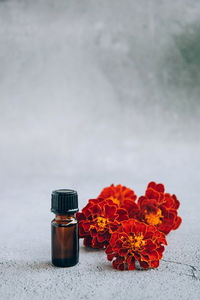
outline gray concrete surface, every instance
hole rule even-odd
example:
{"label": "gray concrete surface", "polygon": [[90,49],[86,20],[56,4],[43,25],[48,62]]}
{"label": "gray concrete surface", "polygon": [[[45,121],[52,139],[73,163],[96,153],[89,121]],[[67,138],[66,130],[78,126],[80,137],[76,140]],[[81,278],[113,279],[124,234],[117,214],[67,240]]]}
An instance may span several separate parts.
{"label": "gray concrete surface", "polygon": [[[0,296],[1,300],[12,299],[191,299],[200,299],[200,224],[199,219],[200,203],[199,199],[200,189],[200,138],[200,71],[200,2],[195,0],[141,1],[126,0],[122,1],[101,1],[5,0],[0,2],[0,167],[1,208],[0,253]],[[53,216],[50,212],[50,194],[53,189],[65,187],[78,189],[80,209],[87,203],[87,199],[97,196],[102,188],[112,183],[121,183],[133,188],[138,195],[144,193],[147,183],[152,180],[163,182],[169,192],[176,193],[181,203],[179,214],[184,218],[181,227],[167,237],[168,244],[159,268],[155,270],[127,272],[114,271],[102,251],[88,250],[81,246],[79,266],[67,269],[53,268],[50,263],[50,222]]]}

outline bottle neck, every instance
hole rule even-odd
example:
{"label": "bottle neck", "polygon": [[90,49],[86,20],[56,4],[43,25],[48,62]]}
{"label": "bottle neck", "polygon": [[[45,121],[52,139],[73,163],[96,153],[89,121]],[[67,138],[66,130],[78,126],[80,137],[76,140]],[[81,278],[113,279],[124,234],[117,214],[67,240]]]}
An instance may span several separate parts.
{"label": "bottle neck", "polygon": [[67,213],[63,214],[56,214],[55,216],[55,220],[58,221],[63,221],[67,219],[71,219],[74,218],[74,213]]}

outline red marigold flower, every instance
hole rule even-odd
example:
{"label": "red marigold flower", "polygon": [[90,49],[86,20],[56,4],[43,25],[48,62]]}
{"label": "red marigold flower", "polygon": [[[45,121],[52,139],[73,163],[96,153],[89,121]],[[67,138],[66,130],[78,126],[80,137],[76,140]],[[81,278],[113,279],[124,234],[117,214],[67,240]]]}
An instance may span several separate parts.
{"label": "red marigold flower", "polygon": [[120,208],[109,199],[103,201],[99,201],[95,199],[91,199],[87,205],[83,209],[81,213],[77,213],[77,218],[79,222],[79,237],[84,239],[84,245],[95,248],[105,248],[109,241],[111,233],[116,230],[119,225],[121,221],[128,219],[128,215],[126,210]]}
{"label": "red marigold flower", "polygon": [[115,186],[112,183],[112,185],[103,189],[97,199],[99,200],[97,201],[102,201],[106,199],[110,199],[115,204],[119,207],[123,208],[127,210],[129,214],[129,217],[135,217],[136,214],[138,210],[138,207],[136,203],[135,202],[137,198],[137,197],[134,191],[129,188],[126,187],[121,185],[120,184]]}
{"label": "red marigold flower", "polygon": [[106,252],[108,260],[113,261],[113,268],[120,270],[135,270],[135,262],[138,261],[141,267],[145,269],[149,268],[156,268],[159,266],[159,262],[162,257],[162,254],[164,250],[164,246],[162,245],[167,245],[166,239],[164,234],[157,230],[154,226],[145,224],[133,219],[127,219],[129,220],[122,221],[121,224],[116,231],[112,233],[109,243],[106,249]]}
{"label": "red marigold flower", "polygon": [[158,230],[162,231],[163,233],[168,234],[172,230],[176,229],[180,226],[182,219],[177,215],[177,210],[179,207],[180,203],[175,195],[170,195],[169,193],[165,193],[165,189],[163,184],[157,184],[154,182],[150,182],[147,187],[145,195],[146,196],[142,196],[138,199],[139,213],[137,217],[140,221],[144,222],[147,224],[156,226]]}

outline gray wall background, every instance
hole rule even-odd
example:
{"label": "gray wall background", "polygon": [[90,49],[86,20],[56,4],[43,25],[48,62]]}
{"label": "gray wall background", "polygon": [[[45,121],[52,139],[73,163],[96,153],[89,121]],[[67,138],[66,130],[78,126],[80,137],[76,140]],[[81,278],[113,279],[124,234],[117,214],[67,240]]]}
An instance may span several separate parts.
{"label": "gray wall background", "polygon": [[[200,142],[200,2],[195,0],[140,1],[126,0],[93,1],[85,0],[77,1],[5,0],[0,2],[0,152],[1,220],[5,226],[9,220],[9,225],[3,228],[0,248],[1,262],[4,268],[2,290],[4,298],[40,298],[63,297],[61,290],[71,283],[70,279],[48,265],[50,248],[49,223],[52,217],[49,211],[51,190],[62,187],[78,189],[81,209],[89,198],[96,197],[105,185],[121,183],[133,188],[138,195],[143,194],[149,180],[162,181],[169,192],[176,193],[181,202],[180,214],[184,221],[178,232],[170,234],[168,247],[165,253],[169,260],[196,266],[200,263],[199,252],[199,196],[200,162],[199,158]],[[159,299],[159,278],[166,281],[166,299],[168,289],[178,297],[198,297],[197,281],[193,281],[192,268],[185,265],[186,271],[177,265],[161,265],[162,277],[159,272],[134,274],[126,273],[126,279],[109,273],[112,269],[100,269],[104,285],[111,276],[117,276],[105,296],[105,289],[95,283],[99,275],[95,273],[98,257],[106,261],[103,255],[90,254],[83,249],[78,271],[88,274],[84,280],[75,268],[71,276],[78,276],[80,287],[74,283],[68,294],[79,298],[104,297],[125,297],[117,283],[124,279],[129,290],[126,295],[127,299],[137,287],[138,279],[144,276],[158,280],[155,290]],[[143,289],[138,289],[138,299],[153,296],[149,291],[147,282]],[[63,286],[57,286],[56,277],[60,273],[63,277]],[[86,285],[86,280],[92,284],[85,293],[79,290]],[[19,281],[18,271],[21,275],[26,280]],[[131,275],[136,279],[133,286]],[[181,285],[179,292],[175,288]]]}

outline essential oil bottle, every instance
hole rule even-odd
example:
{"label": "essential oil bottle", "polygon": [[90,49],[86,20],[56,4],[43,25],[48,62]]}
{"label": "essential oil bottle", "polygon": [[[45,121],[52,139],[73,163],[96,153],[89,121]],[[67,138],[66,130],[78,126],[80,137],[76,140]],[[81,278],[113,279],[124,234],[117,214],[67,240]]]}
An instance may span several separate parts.
{"label": "essential oil bottle", "polygon": [[51,211],[56,215],[51,224],[51,238],[52,246],[51,244],[52,262],[53,265],[59,267],[68,267],[73,266],[77,264],[79,260],[79,249],[78,226],[78,222],[76,218],[75,219],[75,214],[78,210],[78,196],[76,191],[68,189],[60,189],[52,192],[51,199]]}

